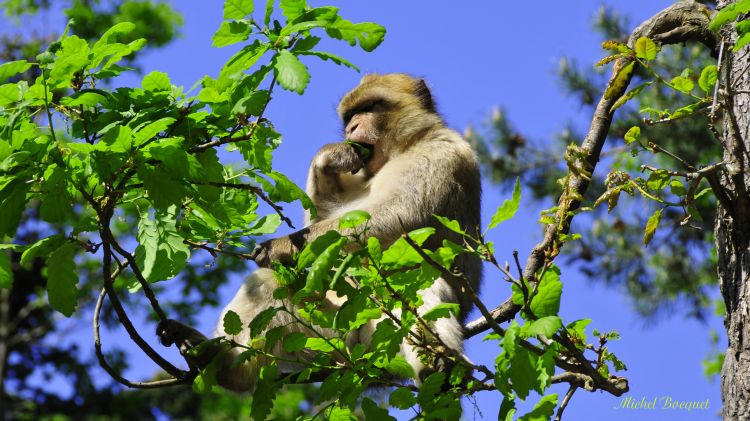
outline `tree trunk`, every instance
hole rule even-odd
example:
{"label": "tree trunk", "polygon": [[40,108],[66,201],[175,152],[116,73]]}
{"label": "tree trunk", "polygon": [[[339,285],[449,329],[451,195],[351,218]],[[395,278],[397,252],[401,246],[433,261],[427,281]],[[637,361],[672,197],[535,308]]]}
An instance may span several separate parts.
{"label": "tree trunk", "polygon": [[[725,166],[720,181],[727,199],[719,203],[715,225],[715,232],[718,260],[718,279],[726,307],[725,324],[728,340],[728,346],[721,375],[723,405],[722,414],[724,420],[750,420],[750,196],[747,189],[750,184],[750,76],[747,69],[750,64],[750,50],[747,46],[735,54],[730,51],[736,36],[732,25],[725,25],[723,36],[731,43],[723,49],[726,57],[722,64],[721,77],[725,92],[724,132],[723,137]],[[721,7],[734,1],[723,1]]]}

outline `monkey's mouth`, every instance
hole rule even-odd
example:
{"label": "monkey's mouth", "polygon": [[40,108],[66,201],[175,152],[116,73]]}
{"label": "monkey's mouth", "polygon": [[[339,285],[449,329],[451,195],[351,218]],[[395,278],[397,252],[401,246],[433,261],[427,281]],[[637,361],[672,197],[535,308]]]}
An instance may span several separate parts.
{"label": "monkey's mouth", "polygon": [[361,142],[350,140],[345,141],[350,144],[355,150],[357,154],[363,162],[367,162],[373,156],[374,145],[369,143]]}

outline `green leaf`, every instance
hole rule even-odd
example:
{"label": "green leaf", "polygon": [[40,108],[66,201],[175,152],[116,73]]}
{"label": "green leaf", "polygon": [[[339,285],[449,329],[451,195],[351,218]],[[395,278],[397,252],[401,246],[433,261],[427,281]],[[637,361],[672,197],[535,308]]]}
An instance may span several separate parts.
{"label": "green leaf", "polygon": [[8,79],[20,73],[27,71],[32,65],[32,64],[24,60],[17,60],[4,63],[0,66],[0,83],[4,83]]}
{"label": "green leaf", "polygon": [[71,81],[75,74],[85,69],[90,63],[88,42],[76,36],[71,36],[63,39],[62,44],[62,49],[58,52],[58,56],[54,63],[54,66],[49,73],[48,83],[51,88],[65,88],[70,87]]}
{"label": "green leaf", "polygon": [[738,17],[743,14],[750,12],[750,0],[740,0],[729,5],[718,11],[709,24],[709,29],[713,31],[718,31],[724,24],[734,21]]}
{"label": "green leaf", "polygon": [[153,206],[160,211],[167,211],[171,206],[180,205],[186,193],[185,188],[180,182],[169,176],[165,176],[164,172],[157,168],[150,166],[140,166],[137,171],[139,176],[143,182],[145,190],[148,192],[148,198],[153,202]]}
{"label": "green leaf", "polygon": [[355,71],[359,72],[360,70],[358,67],[349,61],[341,57],[327,52],[317,51],[301,51],[296,53],[298,55],[315,56],[325,61],[329,60],[338,65],[342,65],[355,70]]}
{"label": "green leaf", "polygon": [[264,17],[263,22],[265,26],[269,25],[272,13],[273,13],[275,0],[267,0],[266,3]]}
{"label": "green leaf", "polygon": [[[311,200],[302,189],[301,189],[285,175],[275,171],[265,173],[276,182],[275,189],[267,190],[272,201],[276,202],[280,201],[289,203],[299,199],[304,209],[313,210],[314,206]],[[314,218],[314,212],[311,210],[312,217]],[[267,186],[263,185],[265,189]]]}
{"label": "green leaf", "polygon": [[219,93],[223,93],[228,88],[236,81],[239,80],[244,72],[252,67],[265,53],[269,48],[269,44],[262,43],[257,40],[251,44],[244,47],[226,62],[221,71],[217,80],[216,88]]}
{"label": "green leaf", "polygon": [[225,314],[223,318],[223,326],[224,332],[228,335],[237,335],[241,333],[243,325],[241,320],[238,314],[232,310],[228,310]]}
{"label": "green leaf", "polygon": [[184,242],[176,227],[176,207],[170,207],[166,212],[154,212],[154,220],[150,216],[148,210],[142,211],[138,225],[137,239],[139,244],[135,250],[136,260],[143,275],[147,281],[154,282],[171,278],[176,275],[183,269],[190,254],[189,248]]}
{"label": "green leaf", "polygon": [[399,387],[394,391],[390,394],[388,402],[390,406],[401,409],[408,409],[416,404],[416,398],[412,392],[408,388],[404,387]]}
{"label": "green leaf", "polygon": [[219,48],[223,47],[247,40],[252,32],[252,28],[248,23],[240,21],[226,21],[221,24],[219,28],[212,37],[212,46]]}
{"label": "green leaf", "polygon": [[367,397],[362,398],[361,408],[365,417],[365,421],[396,421],[396,418],[390,416],[387,409],[379,407],[373,400]]}
{"label": "green leaf", "polygon": [[116,43],[118,38],[123,35],[126,35],[133,31],[136,27],[135,23],[127,22],[120,22],[106,30],[99,40],[92,46],[92,51],[95,55],[100,53],[105,47],[111,44]]}
{"label": "green leaf", "polygon": [[248,228],[245,234],[249,236],[258,236],[263,235],[270,234],[274,233],[281,224],[281,220],[279,214],[270,214],[262,217],[255,221],[252,226]]}
{"label": "green leaf", "polygon": [[302,350],[305,346],[307,338],[303,333],[299,332],[292,332],[283,339],[283,347],[284,351],[291,353],[297,352]]}
{"label": "green leaf", "polygon": [[68,240],[62,235],[53,235],[46,238],[42,239],[25,249],[21,257],[20,263],[22,267],[29,268],[32,264],[34,259],[48,255],[53,251],[57,249],[64,244]]}
{"label": "green leaf", "polygon": [[559,313],[560,300],[562,289],[562,284],[559,280],[559,269],[552,267],[547,270],[538,286],[537,294],[531,299],[530,308],[534,315],[540,318],[548,316],[555,316]]}
{"label": "green leaf", "polygon": [[60,102],[68,107],[81,106],[81,105],[86,106],[93,107],[99,104],[107,104],[107,98],[103,95],[99,93],[95,92],[82,92],[70,97],[63,97]]}
{"label": "green leaf", "polygon": [[582,344],[586,342],[587,336],[585,332],[586,327],[591,323],[592,319],[582,319],[569,323],[565,328],[576,337],[579,338]]}
{"label": "green leaf", "polygon": [[549,394],[551,395],[544,396],[534,407],[532,411],[518,418],[518,421],[546,421],[550,420],[557,405],[558,398],[558,394]]}
{"label": "green leaf", "polygon": [[7,236],[14,236],[24,210],[26,202],[26,195],[29,189],[32,184],[28,183],[21,177],[18,177],[3,187],[0,191],[0,238]]}
{"label": "green leaf", "polygon": [[442,225],[452,231],[462,235],[466,235],[465,231],[462,230],[458,221],[437,215],[433,215]]}
{"label": "green leaf", "polygon": [[260,90],[252,93],[239,99],[232,108],[231,113],[236,114],[242,113],[248,116],[251,115],[259,116],[262,112],[270,99],[270,95],[268,91],[264,90]]}
{"label": "green leaf", "polygon": [[660,208],[651,215],[648,219],[645,230],[644,235],[644,245],[648,245],[651,241],[658,226],[660,222],[663,208]]}
{"label": "green leaf", "polygon": [[321,40],[321,38],[316,36],[309,36],[304,38],[298,39],[294,44],[291,50],[291,52],[298,54],[305,52],[309,52],[309,50],[315,47]]}
{"label": "green leaf", "polygon": [[287,90],[302,94],[308,84],[310,75],[305,65],[301,63],[295,55],[287,50],[282,50],[275,56],[274,65],[274,70],[278,81],[283,88]]}
{"label": "green leaf", "polygon": [[671,80],[670,84],[676,89],[684,93],[689,93],[694,87],[693,81],[689,78],[682,76],[677,76]]}
{"label": "green leaf", "polygon": [[225,0],[223,18],[226,19],[233,19],[237,20],[245,18],[247,16],[252,14],[254,10],[254,4],[253,0]]}
{"label": "green leaf", "polygon": [[278,308],[274,307],[269,307],[257,314],[249,324],[251,338],[255,338],[262,334],[265,330],[273,318],[279,310]]}
{"label": "green leaf", "polygon": [[733,48],[732,51],[736,53],[737,52],[750,42],[750,32],[748,32],[743,34],[737,39]]}
{"label": "green leaf", "polygon": [[340,217],[339,222],[339,229],[341,230],[349,228],[355,228],[369,220],[371,218],[370,214],[364,211],[358,210],[354,210],[346,213]]}
{"label": "green leaf", "polygon": [[8,84],[0,85],[0,106],[6,106],[14,103],[19,101],[22,97],[22,92],[18,84],[13,83]]}
{"label": "green leaf", "polygon": [[383,367],[390,373],[398,377],[403,378],[414,378],[414,371],[412,366],[401,355],[397,355],[388,361]]}
{"label": "green leaf", "polygon": [[256,420],[266,420],[273,406],[273,402],[276,398],[276,395],[282,383],[275,380],[278,376],[278,367],[275,365],[264,365],[260,370],[260,381],[254,392],[251,407],[251,419]]}
{"label": "green leaf", "polygon": [[78,277],[76,273],[76,266],[74,261],[76,246],[71,243],[65,243],[50,254],[47,260],[47,289],[50,306],[69,318],[75,311],[77,304],[77,300],[78,290],[77,289]]}
{"label": "green leaf", "polygon": [[637,57],[642,59],[648,61],[655,59],[660,48],[650,39],[646,37],[640,37],[635,43],[634,49]]}
{"label": "green leaf", "polygon": [[361,48],[368,52],[373,51],[384,39],[386,32],[384,27],[373,22],[353,23],[340,17],[332,23],[326,26],[326,31],[332,38],[345,40],[353,47],[358,41]]}
{"label": "green leaf", "polygon": [[513,421],[515,414],[517,410],[515,407],[515,403],[514,399],[505,396],[501,404],[498,415],[498,421]]}
{"label": "green leaf", "polygon": [[522,336],[526,338],[540,336],[538,335],[543,335],[547,337],[551,337],[563,326],[560,317],[556,316],[545,316],[533,321],[530,321],[523,326],[521,330]]}
{"label": "green leaf", "polygon": [[142,88],[146,91],[171,91],[171,82],[167,74],[163,72],[157,71],[153,71],[144,77],[141,84]]}
{"label": "green leaf", "polygon": [[713,91],[718,74],[717,66],[713,65],[707,65],[702,71],[698,81],[698,84],[701,90],[708,94]]}
{"label": "green leaf", "polygon": [[315,337],[317,338],[306,338],[305,347],[311,350],[315,351],[319,351],[328,353],[332,352],[337,349],[341,349],[344,345],[338,338],[325,339]]}
{"label": "green leaf", "polygon": [[491,229],[503,222],[512,218],[518,210],[521,197],[521,191],[520,180],[517,176],[515,183],[511,199],[506,199],[503,203],[497,210],[493,216],[487,228],[487,230]]}
{"label": "green leaf", "polygon": [[302,270],[312,265],[319,255],[320,255],[333,244],[341,238],[341,234],[335,231],[330,230],[317,238],[303,248],[297,260],[297,269]]}
{"label": "green leaf", "polygon": [[641,130],[639,126],[633,126],[628,130],[624,136],[624,141],[629,145],[639,139],[641,132]]}
{"label": "green leaf", "polygon": [[307,7],[306,0],[281,0],[280,5],[283,14],[287,20],[287,22],[292,22],[304,13]]}
{"label": "green leaf", "polygon": [[[381,263],[389,266],[401,268],[405,266],[411,266],[420,263],[424,260],[412,246],[406,242],[404,238],[398,238],[388,249],[383,252],[382,256]],[[431,227],[425,227],[408,233],[408,236],[420,247],[429,237],[435,233],[435,229]]]}
{"label": "green leaf", "polygon": [[654,81],[650,81],[642,84],[632,89],[621,96],[617,100],[611,107],[609,112],[612,113],[618,108],[625,104],[628,101],[636,96],[646,87],[650,86]]}
{"label": "green leaf", "polygon": [[13,283],[13,275],[10,258],[5,250],[0,249],[0,289],[8,289],[12,287]]}
{"label": "green leaf", "polygon": [[164,131],[176,121],[173,117],[165,117],[148,124],[134,132],[134,145],[138,147],[155,137],[159,133]]}
{"label": "green leaf", "polygon": [[119,125],[109,129],[100,142],[95,145],[96,149],[102,151],[112,153],[125,153],[131,150],[133,146],[132,135],[132,130],[127,126],[119,126]]}
{"label": "green leaf", "polygon": [[229,94],[226,92],[220,94],[215,88],[211,87],[203,87],[199,93],[197,97],[199,101],[212,104],[217,103],[226,102],[229,98]]}
{"label": "green leaf", "polygon": [[686,188],[685,187],[682,182],[676,179],[674,179],[670,181],[670,189],[672,193],[673,194],[677,196],[685,196],[687,192]]}
{"label": "green leaf", "polygon": [[70,196],[67,190],[67,177],[64,169],[56,165],[52,165],[47,167],[44,173],[45,178],[42,184],[42,188],[44,193],[41,199],[40,214],[43,220],[54,223],[63,222],[70,214],[72,206]]}
{"label": "green leaf", "polygon": [[304,291],[312,291],[323,292],[327,289],[328,283],[326,281],[330,275],[329,273],[339,256],[339,253],[348,240],[344,237],[341,237],[325,249],[313,262],[307,277]]}
{"label": "green leaf", "polygon": [[448,318],[452,316],[450,315],[457,316],[461,307],[457,304],[451,303],[444,303],[436,306],[432,308],[428,311],[422,315],[422,318],[429,321],[435,321],[441,318]]}
{"label": "green leaf", "polygon": [[670,183],[671,177],[667,170],[658,170],[651,173],[646,183],[647,188],[652,191],[657,192],[662,190]]}

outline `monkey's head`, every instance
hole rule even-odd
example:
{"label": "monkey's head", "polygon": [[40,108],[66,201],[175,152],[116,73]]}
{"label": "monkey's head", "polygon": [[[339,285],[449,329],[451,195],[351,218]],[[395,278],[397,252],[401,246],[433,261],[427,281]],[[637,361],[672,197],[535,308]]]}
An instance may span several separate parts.
{"label": "monkey's head", "polygon": [[338,113],[344,124],[345,140],[359,144],[371,150],[366,159],[366,169],[371,173],[375,173],[391,158],[401,153],[425,135],[428,130],[441,127],[443,123],[436,111],[433,98],[424,81],[405,74],[368,74],[362,78],[359,85],[345,95],[339,104]]}

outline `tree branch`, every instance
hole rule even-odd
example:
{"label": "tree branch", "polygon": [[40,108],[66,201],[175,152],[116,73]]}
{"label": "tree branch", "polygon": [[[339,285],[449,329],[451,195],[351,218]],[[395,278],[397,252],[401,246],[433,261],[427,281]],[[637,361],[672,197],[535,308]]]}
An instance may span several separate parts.
{"label": "tree branch", "polygon": [[[671,44],[689,41],[699,41],[714,50],[717,44],[717,37],[707,28],[711,12],[707,7],[693,0],[679,2],[661,11],[637,27],[630,36],[628,44],[632,47],[637,39],[644,36],[663,44]],[[560,234],[568,234],[574,211],[578,209],[591,181],[577,172],[569,170],[566,184],[558,203],[557,223],[546,227],[543,239],[532,250],[527,260],[524,272],[524,278],[531,282],[535,282],[535,275],[541,268],[550,263],[559,254],[562,243],[559,239]],[[597,164],[613,118],[612,106],[625,92],[633,75],[618,75],[618,71],[630,62],[631,58],[620,58],[615,63],[613,75],[610,80],[610,88],[601,98],[593,114],[590,128],[579,149],[581,156],[577,159],[576,168],[584,168],[592,174]],[[490,312],[491,318],[496,322],[501,323],[512,319],[521,307],[512,303],[510,298]],[[468,338],[488,329],[492,323],[483,316],[468,323],[465,327]],[[617,85],[613,84],[614,79],[619,79]]]}

